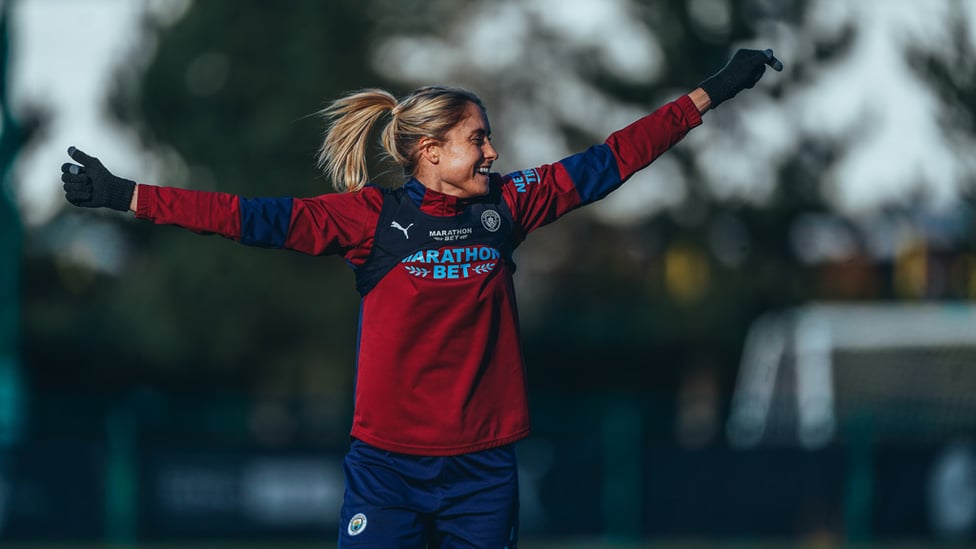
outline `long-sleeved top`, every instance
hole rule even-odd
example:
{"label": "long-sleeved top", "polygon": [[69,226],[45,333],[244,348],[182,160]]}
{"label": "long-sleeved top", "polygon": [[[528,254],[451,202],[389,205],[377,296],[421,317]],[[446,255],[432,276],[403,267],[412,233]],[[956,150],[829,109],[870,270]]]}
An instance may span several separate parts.
{"label": "long-sleeved top", "polygon": [[369,185],[358,191],[303,198],[245,198],[231,194],[139,185],[136,217],[207,233],[216,233],[249,245],[290,249],[309,254],[342,256],[355,271],[362,298],[357,349],[352,436],[381,449],[400,453],[435,456],[457,455],[512,443],[530,434],[525,374],[513,281],[514,265],[510,254],[528,234],[576,208],[601,199],[680,140],[702,120],[690,97],[683,96],[613,134],[603,143],[554,163],[503,175],[492,173],[487,196],[465,200],[433,191],[413,178],[396,191]]}

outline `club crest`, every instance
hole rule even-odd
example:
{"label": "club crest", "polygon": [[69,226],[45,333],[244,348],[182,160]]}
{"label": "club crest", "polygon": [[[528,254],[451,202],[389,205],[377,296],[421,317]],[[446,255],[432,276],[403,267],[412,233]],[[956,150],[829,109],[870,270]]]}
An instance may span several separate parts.
{"label": "club crest", "polygon": [[366,529],[367,523],[367,517],[363,513],[359,513],[353,516],[348,524],[347,531],[350,536],[356,536],[362,533]]}
{"label": "club crest", "polygon": [[484,228],[490,232],[495,232],[501,227],[501,217],[498,212],[492,209],[486,209],[481,216],[481,220]]}

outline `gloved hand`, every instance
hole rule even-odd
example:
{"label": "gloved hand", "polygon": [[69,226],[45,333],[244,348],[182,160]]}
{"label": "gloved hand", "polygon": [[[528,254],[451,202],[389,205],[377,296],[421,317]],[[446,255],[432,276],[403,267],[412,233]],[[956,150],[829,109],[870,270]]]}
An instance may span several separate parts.
{"label": "gloved hand", "polygon": [[65,163],[61,166],[63,186],[67,200],[74,205],[84,207],[107,207],[121,211],[128,211],[135,187],[135,182],[115,176],[109,172],[97,158],[89,156],[73,146],[68,148],[68,155],[79,164]]}
{"label": "gloved hand", "polygon": [[700,86],[709,96],[712,108],[731,98],[744,89],[752,88],[759,80],[765,72],[765,67],[768,65],[778,72],[783,70],[783,64],[775,58],[771,49],[762,51],[756,50],[740,49],[733,56],[726,66],[717,73],[702,82]]}

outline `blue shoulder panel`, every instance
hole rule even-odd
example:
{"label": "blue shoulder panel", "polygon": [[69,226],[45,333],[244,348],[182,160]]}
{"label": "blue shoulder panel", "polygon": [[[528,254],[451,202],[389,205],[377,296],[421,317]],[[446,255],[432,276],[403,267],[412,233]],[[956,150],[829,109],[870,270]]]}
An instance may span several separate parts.
{"label": "blue shoulder panel", "polygon": [[622,184],[616,159],[608,145],[602,144],[594,146],[583,152],[564,159],[560,162],[565,168],[573,181],[583,204],[591,203],[602,198]]}
{"label": "blue shoulder panel", "polygon": [[411,200],[419,207],[423,204],[423,199],[426,193],[426,187],[414,178],[411,178],[403,187]]}
{"label": "blue shoulder panel", "polygon": [[246,199],[241,197],[239,201],[240,205],[241,225],[241,235],[240,242],[243,244],[266,247],[279,248],[283,247],[286,239],[291,218],[293,198],[264,198]]}

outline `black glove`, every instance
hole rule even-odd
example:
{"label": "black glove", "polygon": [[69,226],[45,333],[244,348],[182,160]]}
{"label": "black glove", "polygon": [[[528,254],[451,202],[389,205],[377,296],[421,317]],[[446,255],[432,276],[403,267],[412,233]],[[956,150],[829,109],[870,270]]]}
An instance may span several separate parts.
{"label": "black glove", "polygon": [[701,83],[700,87],[708,94],[713,108],[719,104],[731,98],[744,89],[752,88],[764,74],[767,65],[778,71],[783,71],[783,64],[773,56],[773,51],[769,49],[762,51],[757,50],[739,49],[724,68]]}
{"label": "black glove", "polygon": [[68,148],[68,154],[72,159],[80,164],[65,163],[61,166],[63,186],[67,200],[74,205],[84,207],[107,207],[121,211],[128,211],[135,188],[135,182],[115,176],[109,172],[97,158],[89,156],[73,146]]}

